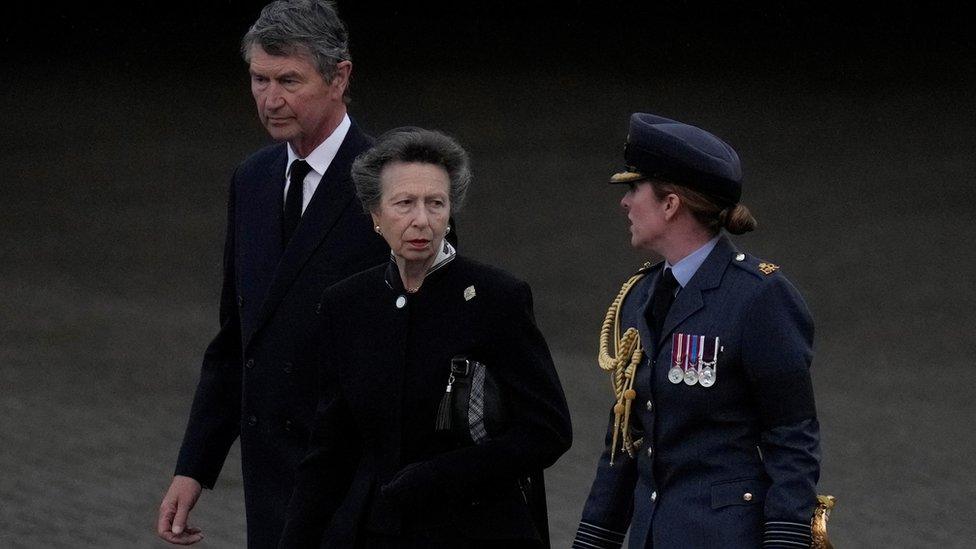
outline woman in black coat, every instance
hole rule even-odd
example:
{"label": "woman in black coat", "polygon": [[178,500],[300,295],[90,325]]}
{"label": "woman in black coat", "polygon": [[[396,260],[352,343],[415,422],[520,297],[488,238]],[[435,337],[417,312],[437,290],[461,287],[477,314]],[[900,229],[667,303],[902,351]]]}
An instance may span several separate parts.
{"label": "woman in black coat", "polygon": [[[554,463],[571,445],[571,427],[566,402],[546,344],[534,321],[529,285],[500,270],[459,256],[444,237],[450,230],[448,219],[463,201],[470,178],[466,152],[445,134],[419,129],[401,129],[386,134],[353,165],[353,176],[362,202],[391,248],[391,262],[350,277],[326,291],[321,304],[321,394],[307,456],[300,467],[281,547],[500,547],[544,547],[548,529],[529,509],[539,487],[528,487],[524,479]],[[445,429],[447,388],[452,377],[452,359],[463,355],[482,364],[497,387],[504,417],[499,424],[471,422],[470,441],[458,436],[458,417],[453,417],[455,429]]]}

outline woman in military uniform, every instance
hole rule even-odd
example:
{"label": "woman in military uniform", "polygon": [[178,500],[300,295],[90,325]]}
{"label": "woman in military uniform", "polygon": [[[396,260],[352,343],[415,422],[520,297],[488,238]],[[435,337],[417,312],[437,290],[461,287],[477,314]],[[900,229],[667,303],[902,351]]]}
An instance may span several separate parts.
{"label": "woman in military uniform", "polygon": [[[505,272],[458,255],[446,239],[449,216],[461,206],[470,180],[467,154],[456,142],[441,133],[413,128],[389,132],[353,164],[353,177],[359,196],[391,250],[391,261],[353,276],[327,290],[320,303],[321,393],[307,456],[299,467],[281,547],[442,548],[540,548],[546,546],[547,525],[532,506],[546,497],[523,480],[550,465],[571,445],[571,427],[565,399],[546,342],[534,323],[529,285]],[[471,378],[469,415],[455,418],[453,403],[462,375]],[[480,403],[475,400],[478,367],[497,385],[496,404],[505,414],[491,417],[491,385],[486,382]]]}
{"label": "woman in military uniform", "polygon": [[705,130],[653,114],[632,114],[625,154],[627,171],[614,175],[610,182],[629,186],[621,204],[630,222],[631,245],[663,257],[663,262],[640,269],[623,287],[609,309],[601,333],[600,366],[610,373],[616,399],[603,451],[572,547],[586,549],[620,547],[629,528],[629,547],[654,549],[792,547],[811,546],[810,522],[817,504],[816,485],[819,475],[819,431],[809,370],[812,357],[813,321],[799,293],[776,266],[739,251],[724,233],[740,234],[754,229],[757,221],[740,201],[742,176],[739,158],[731,146]]}

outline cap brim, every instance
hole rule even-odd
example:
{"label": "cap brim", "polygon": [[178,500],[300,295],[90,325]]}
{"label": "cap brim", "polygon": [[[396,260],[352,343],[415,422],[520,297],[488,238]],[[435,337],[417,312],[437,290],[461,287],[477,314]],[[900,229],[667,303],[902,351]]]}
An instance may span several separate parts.
{"label": "cap brim", "polygon": [[646,179],[648,177],[638,172],[627,171],[614,174],[610,179],[609,184],[622,184],[631,183]]}

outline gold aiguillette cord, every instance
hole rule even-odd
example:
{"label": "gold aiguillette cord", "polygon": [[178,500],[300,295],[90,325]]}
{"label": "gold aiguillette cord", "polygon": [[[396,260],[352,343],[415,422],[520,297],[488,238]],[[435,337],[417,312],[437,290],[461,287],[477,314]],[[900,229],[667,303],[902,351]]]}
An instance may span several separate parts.
{"label": "gold aiguillette cord", "polygon": [[[632,327],[627,329],[621,338],[620,331],[620,306],[633,285],[643,278],[644,273],[638,273],[630,278],[622,287],[608,309],[601,329],[598,361],[601,369],[610,373],[611,384],[616,398],[614,409],[614,422],[610,464],[613,465],[618,442],[622,438],[621,449],[627,452],[629,456],[634,457],[634,444],[629,427],[632,403],[636,396],[636,392],[633,388],[636,368],[643,356],[643,352],[638,331]],[[613,354],[610,353],[610,344],[611,332],[613,332]]]}

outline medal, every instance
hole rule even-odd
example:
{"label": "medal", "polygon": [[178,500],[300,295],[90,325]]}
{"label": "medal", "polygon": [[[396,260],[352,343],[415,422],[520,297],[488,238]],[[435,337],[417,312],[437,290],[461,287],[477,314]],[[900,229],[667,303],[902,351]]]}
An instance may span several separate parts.
{"label": "medal", "polygon": [[710,387],[714,384],[715,380],[715,375],[713,369],[710,367],[705,367],[699,375],[699,382],[702,387]]}
{"label": "medal", "polygon": [[690,336],[691,342],[691,351],[687,359],[684,374],[684,383],[690,386],[695,385],[698,381],[698,372],[700,367],[702,351],[702,344],[704,340],[704,336]]}
{"label": "medal", "polygon": [[672,365],[668,373],[668,379],[671,383],[676,384],[681,383],[683,376],[683,372],[681,367],[682,363],[682,354],[684,342],[684,338],[683,334],[678,333],[672,335],[672,354],[673,358]]}
{"label": "medal", "polygon": [[699,375],[699,383],[704,387],[711,387],[716,382],[717,366],[717,357],[719,350],[719,338],[715,336],[713,344],[712,360],[702,362],[702,369]]}
{"label": "medal", "polygon": [[669,370],[668,377],[669,381],[674,384],[679,384],[683,379],[683,374],[681,368],[672,368]]}

